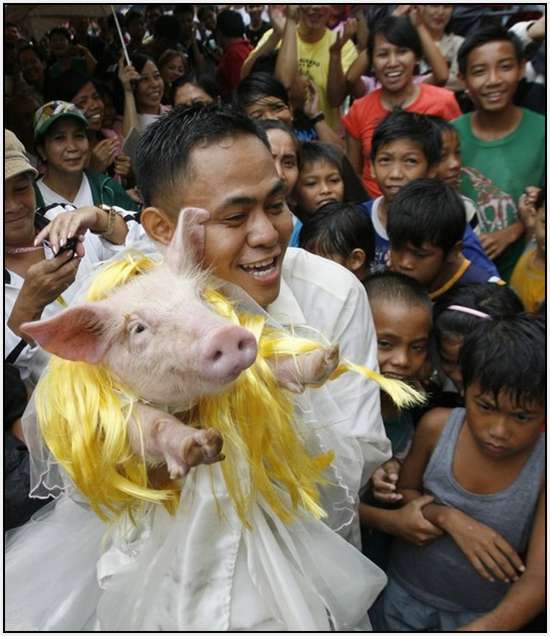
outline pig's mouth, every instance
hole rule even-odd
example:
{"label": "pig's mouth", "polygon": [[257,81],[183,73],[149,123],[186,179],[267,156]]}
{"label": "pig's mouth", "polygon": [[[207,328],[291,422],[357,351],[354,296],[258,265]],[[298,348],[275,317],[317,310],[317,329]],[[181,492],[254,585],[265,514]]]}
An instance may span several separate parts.
{"label": "pig's mouth", "polygon": [[259,279],[262,279],[274,274],[278,268],[279,256],[272,257],[249,264],[243,264],[238,266],[247,274]]}

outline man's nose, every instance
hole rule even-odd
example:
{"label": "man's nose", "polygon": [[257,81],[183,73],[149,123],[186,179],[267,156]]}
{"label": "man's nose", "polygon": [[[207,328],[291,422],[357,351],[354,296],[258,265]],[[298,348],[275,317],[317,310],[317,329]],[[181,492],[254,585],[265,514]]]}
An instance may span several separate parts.
{"label": "man's nose", "polygon": [[253,247],[258,246],[274,246],[278,241],[280,235],[267,215],[263,211],[257,215],[256,214],[248,233],[248,244]]}

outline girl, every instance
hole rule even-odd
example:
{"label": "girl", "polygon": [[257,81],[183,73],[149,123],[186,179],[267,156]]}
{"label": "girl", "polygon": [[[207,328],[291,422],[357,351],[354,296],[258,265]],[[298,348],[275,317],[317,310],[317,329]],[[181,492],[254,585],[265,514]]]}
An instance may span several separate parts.
{"label": "girl", "polygon": [[105,175],[86,168],[89,154],[90,144],[87,135],[88,121],[81,111],[72,104],[64,101],[53,101],[46,104],[36,112],[34,120],[34,133],[36,150],[45,165],[44,175],[36,182],[38,207],[47,206],[55,203],[70,204],[78,208],[99,205],[116,205],[126,210],[138,210],[139,206],[131,199],[121,185],[113,179]]}
{"label": "girl", "polygon": [[173,89],[173,94],[174,106],[190,106],[197,103],[210,104],[221,101],[220,90],[214,76],[207,73],[199,74],[190,73],[184,76],[174,82]]}
{"label": "girl", "polygon": [[448,90],[424,83],[418,84],[414,82],[415,68],[422,56],[422,43],[408,16],[389,16],[376,23],[369,34],[368,45],[368,58],[381,87],[366,96],[355,101],[343,120],[346,131],[347,154],[357,174],[362,175],[364,184],[371,197],[381,196],[381,192],[369,169],[372,136],[377,125],[395,106],[413,112],[438,115],[449,120],[460,116],[460,110],[452,93]]}
{"label": "girl", "polygon": [[164,105],[172,104],[174,93],[174,82],[183,76],[186,70],[186,59],[182,52],[172,49],[168,49],[160,56],[158,65],[159,71],[164,83],[164,92],[162,102]]}
{"label": "girl", "polygon": [[373,611],[375,631],[517,631],[543,610],[545,603],[545,437],[544,433],[546,385],[545,322],[539,317],[522,314],[511,318],[485,320],[465,339],[460,358],[465,394],[465,409],[435,409],[422,418],[399,479],[399,488],[405,503],[418,500],[425,492],[435,499],[422,508],[423,517],[443,532],[443,536],[421,547],[400,539],[394,542],[389,565],[389,582]]}

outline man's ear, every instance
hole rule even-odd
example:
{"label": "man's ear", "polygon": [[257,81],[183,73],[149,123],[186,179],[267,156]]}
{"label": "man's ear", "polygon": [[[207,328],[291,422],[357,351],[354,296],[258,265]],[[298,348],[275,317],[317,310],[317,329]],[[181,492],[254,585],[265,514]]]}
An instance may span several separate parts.
{"label": "man's ear", "polygon": [[365,251],[359,248],[355,248],[348,256],[346,259],[346,267],[355,273],[365,264],[366,260],[366,256]]}
{"label": "man's ear", "polygon": [[175,221],[165,212],[159,208],[150,206],[146,208],[141,212],[140,221],[148,236],[153,240],[161,244],[166,245],[170,243],[176,227]]}

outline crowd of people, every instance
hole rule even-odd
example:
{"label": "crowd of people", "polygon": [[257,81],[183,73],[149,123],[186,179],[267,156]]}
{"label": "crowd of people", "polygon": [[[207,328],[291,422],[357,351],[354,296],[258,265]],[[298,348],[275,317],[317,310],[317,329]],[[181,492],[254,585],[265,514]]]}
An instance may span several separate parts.
{"label": "crowd of people", "polygon": [[[349,454],[340,475],[353,504],[351,518],[333,529],[388,577],[381,593],[377,571],[365,569],[365,581],[322,599],[323,611],[314,614],[323,585],[311,582],[308,571],[279,580],[317,590],[300,605],[274,608],[276,574],[270,584],[245,581],[242,548],[235,548],[236,580],[255,602],[256,612],[220,596],[219,618],[204,629],[340,629],[371,626],[376,631],[545,631],[545,528],[546,272],[545,9],[522,11],[522,5],[482,5],[461,13],[462,5],[240,5],[132,4],[113,17],[67,19],[38,40],[27,23],[4,22],[5,124],[4,306],[5,530],[21,527],[45,504],[53,511],[58,492],[34,498],[33,458],[21,422],[50,357],[25,331],[26,323],[53,318],[72,305],[97,266],[136,247],[162,254],[172,239],[182,208],[201,208],[209,214],[199,229],[201,267],[244,291],[257,308],[286,329],[308,326],[339,346],[343,357],[413,386],[424,395],[424,404],[401,409],[371,381],[342,378],[328,384],[328,396],[311,389],[312,413],[322,413]],[[123,595],[129,580],[113,566],[110,607],[94,592],[97,618],[81,609],[90,586],[74,592],[79,610],[24,609],[45,581],[24,576],[29,533],[13,531],[6,545],[12,627],[43,629],[184,629],[197,624],[154,609],[146,624],[134,623]],[[307,562],[282,543],[282,552],[297,571]],[[373,593],[362,607],[346,608],[345,593],[361,605],[362,584]]]}

